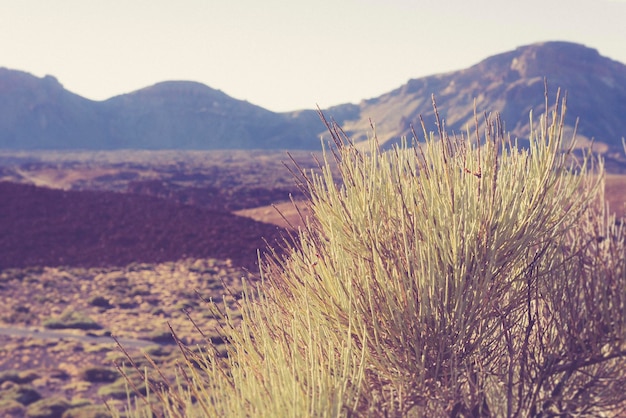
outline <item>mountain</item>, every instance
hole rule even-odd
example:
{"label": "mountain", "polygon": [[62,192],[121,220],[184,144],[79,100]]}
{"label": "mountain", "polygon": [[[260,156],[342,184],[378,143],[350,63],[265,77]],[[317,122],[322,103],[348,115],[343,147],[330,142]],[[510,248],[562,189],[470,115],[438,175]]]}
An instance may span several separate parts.
{"label": "mountain", "polygon": [[106,127],[98,109],[98,103],[83,98],[68,91],[52,76],[38,78],[24,72],[0,68],[0,148],[19,149],[41,148],[46,149],[93,148],[87,144],[106,144]]}
{"label": "mountain", "polygon": [[626,136],[626,65],[601,56],[596,50],[577,44],[565,42],[545,42],[521,47],[512,51],[490,57],[467,69],[412,80],[395,90],[376,98],[361,102],[358,106],[344,105],[329,109],[328,113],[351,113],[351,116],[337,118],[345,130],[357,140],[363,138],[368,131],[371,120],[375,122],[380,143],[396,142],[402,136],[411,137],[410,124],[420,136],[419,116],[422,115],[428,130],[436,130],[434,113],[431,98],[434,93],[441,117],[445,120],[447,130],[459,133],[475,126],[475,107],[482,131],[484,127],[484,113],[499,112],[507,130],[515,137],[526,138],[529,132],[529,111],[537,116],[545,111],[545,80],[548,85],[549,105],[554,104],[557,88],[567,95],[566,126],[571,131],[579,117],[578,138],[594,139],[615,148],[621,148],[621,139]]}
{"label": "mountain", "polygon": [[168,81],[99,102],[86,99],[68,91],[52,76],[38,78],[21,71],[0,68],[0,149],[91,149],[95,150],[126,149],[244,149],[319,148],[319,139],[302,128],[316,122],[319,130],[319,121],[312,110],[301,117],[297,112],[283,114],[275,113],[244,101],[234,99],[220,91],[196,82],[180,81]]}
{"label": "mountain", "polygon": [[[85,99],[68,91],[52,76],[38,78],[24,72],[0,68],[0,149],[317,149],[324,128],[314,110],[276,113],[234,98],[200,83],[185,81],[170,81],[98,102]],[[435,95],[440,113],[449,131],[464,132],[475,125],[474,113],[475,107],[482,125],[482,113],[499,112],[507,129],[514,137],[525,138],[528,134],[529,111],[538,116],[544,109],[544,79],[548,84],[551,104],[559,87],[568,96],[567,129],[571,131],[580,117],[578,136],[606,144],[605,149],[621,149],[621,139],[626,136],[626,65],[602,56],[594,49],[568,42],[544,42],[525,46],[490,57],[467,69],[410,80],[396,90],[357,104],[345,104],[326,109],[324,113],[336,120],[356,141],[365,139],[370,129],[370,120],[375,123],[380,142],[389,145],[403,136],[411,137],[410,125],[419,126],[420,114],[426,122],[428,130],[436,130],[431,95]]]}
{"label": "mountain", "polygon": [[195,82],[171,81],[157,84],[132,93],[114,97],[102,103],[107,119],[110,141],[114,148],[208,149],[215,148],[250,149],[285,148],[290,147],[303,148],[297,143],[303,143],[305,149],[313,145],[288,115],[275,113],[244,101],[233,99],[222,92]]}

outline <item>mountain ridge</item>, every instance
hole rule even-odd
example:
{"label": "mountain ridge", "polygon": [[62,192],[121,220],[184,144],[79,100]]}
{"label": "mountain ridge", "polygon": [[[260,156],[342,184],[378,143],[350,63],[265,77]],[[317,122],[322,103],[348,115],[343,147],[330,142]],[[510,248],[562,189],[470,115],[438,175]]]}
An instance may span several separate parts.
{"label": "mountain ridge", "polygon": [[[232,98],[222,91],[194,81],[166,81],[101,101],[90,100],[68,91],[52,75],[38,78],[22,71],[0,68],[0,148],[13,149],[318,149],[324,129],[314,109],[277,113],[245,101]],[[447,129],[458,133],[474,126],[475,114],[498,112],[513,136],[523,138],[527,136],[530,110],[536,115],[544,112],[544,80],[548,82],[550,101],[555,97],[557,87],[569,96],[566,129],[572,131],[579,117],[578,132],[583,141],[594,139],[612,150],[621,149],[621,140],[626,134],[626,65],[602,56],[595,49],[569,42],[551,41],[522,46],[487,58],[465,69],[412,79],[390,92],[360,102],[342,104],[322,110],[358,142],[366,138],[370,130],[370,120],[376,124],[379,140],[385,147],[397,142],[403,137],[411,137],[411,125],[417,125],[421,115],[430,129],[435,130],[431,96],[435,96],[441,116],[445,119]],[[484,129],[483,122],[480,117],[479,129]]]}
{"label": "mountain ridge", "polygon": [[626,136],[626,72],[626,65],[601,56],[597,50],[566,42],[546,42],[520,47],[514,50],[490,57],[466,69],[410,80],[399,88],[376,98],[364,101],[360,105],[359,117],[342,120],[342,125],[347,132],[361,139],[369,123],[364,114],[376,122],[380,143],[393,142],[404,136],[411,137],[410,123],[418,125],[420,115],[435,130],[431,95],[435,96],[441,115],[445,120],[447,129],[457,132],[464,132],[468,126],[473,128],[475,124],[475,108],[479,119],[479,131],[484,129],[483,113],[499,113],[509,133],[516,137],[527,138],[529,131],[529,114],[531,109],[536,116],[545,111],[545,82],[548,87],[549,106],[553,104],[557,89],[568,96],[566,122],[568,130],[572,131],[579,117],[578,136],[582,139],[592,139],[609,144],[613,148],[621,148],[621,137]]}

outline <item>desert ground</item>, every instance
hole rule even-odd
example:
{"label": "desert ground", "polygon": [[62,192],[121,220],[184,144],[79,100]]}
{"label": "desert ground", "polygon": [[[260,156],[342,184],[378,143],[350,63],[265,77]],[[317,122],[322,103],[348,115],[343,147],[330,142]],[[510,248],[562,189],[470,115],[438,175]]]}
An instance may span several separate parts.
{"label": "desert ground", "polygon": [[[126,405],[127,385],[119,370],[137,378],[129,366],[129,356],[141,366],[147,363],[144,353],[165,367],[176,360],[178,348],[172,334],[189,347],[224,344],[215,332],[220,325],[205,304],[211,299],[231,310],[235,319],[243,280],[255,283],[268,244],[280,255],[289,238],[288,230],[298,230],[310,214],[301,182],[293,173],[317,169],[316,156],[306,153],[237,151],[187,152],[161,151],[126,151],[116,152],[0,152],[0,416],[50,416],[83,417],[108,416],[108,407],[120,410]],[[626,175],[612,172],[606,176],[606,196],[619,221],[626,215]]]}
{"label": "desert ground", "polygon": [[260,152],[128,152],[96,153],[5,153],[0,155],[0,377],[0,416],[39,414],[46,408],[80,416],[106,415],[105,400],[109,407],[120,409],[126,404],[126,384],[117,368],[128,365],[128,353],[140,364],[145,364],[144,352],[161,364],[175,360],[177,350],[171,329],[180,341],[192,347],[209,339],[219,346],[221,341],[213,335],[218,324],[205,305],[208,299],[227,305],[235,313],[242,277],[254,283],[259,273],[258,262],[268,244],[283,248],[286,227],[297,228],[307,205],[299,203],[300,215],[291,201],[302,201],[303,194],[286,164],[293,166],[292,158],[300,163],[300,169],[314,169],[317,165],[309,153],[292,154]]}

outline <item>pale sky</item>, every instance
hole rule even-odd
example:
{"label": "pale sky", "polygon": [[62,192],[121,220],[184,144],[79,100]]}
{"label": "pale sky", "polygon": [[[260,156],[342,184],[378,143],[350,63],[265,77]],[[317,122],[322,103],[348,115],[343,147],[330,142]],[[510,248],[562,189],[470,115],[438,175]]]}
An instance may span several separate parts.
{"label": "pale sky", "polygon": [[393,90],[411,79],[466,68],[489,56],[532,43],[553,40],[573,41],[597,49],[600,54],[626,64],[626,0],[212,0],[0,0],[0,66],[25,71],[37,76],[53,75],[70,91],[93,100],[102,100],[168,80],[187,80],[198,81],[238,99],[242,99],[274,111],[286,111],[358,102]]}

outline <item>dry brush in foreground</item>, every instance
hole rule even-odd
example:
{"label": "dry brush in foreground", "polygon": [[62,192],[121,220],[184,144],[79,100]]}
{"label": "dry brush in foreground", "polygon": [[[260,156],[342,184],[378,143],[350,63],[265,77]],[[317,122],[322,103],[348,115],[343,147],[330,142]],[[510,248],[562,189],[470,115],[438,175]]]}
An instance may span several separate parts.
{"label": "dry brush in foreground", "polygon": [[[262,270],[262,284],[246,287],[240,308],[242,322],[220,330],[228,344],[227,357],[206,345],[200,356],[183,347],[184,360],[177,382],[160,382],[148,396],[137,400],[134,416],[150,416],[149,409],[168,416],[536,416],[618,414],[625,405],[626,365],[626,248],[623,228],[610,217],[603,203],[603,166],[590,155],[578,161],[563,146],[563,113],[557,106],[532,127],[530,148],[523,149],[505,135],[497,118],[488,120],[485,135],[449,136],[437,115],[438,134],[426,134],[424,142],[381,151],[373,138],[369,152],[358,151],[337,126],[328,124],[334,143],[321,164],[322,175],[296,170],[310,198],[312,216],[286,255],[271,257]],[[334,158],[342,175],[338,185],[328,166]],[[214,303],[211,308],[228,319],[229,311]]]}

